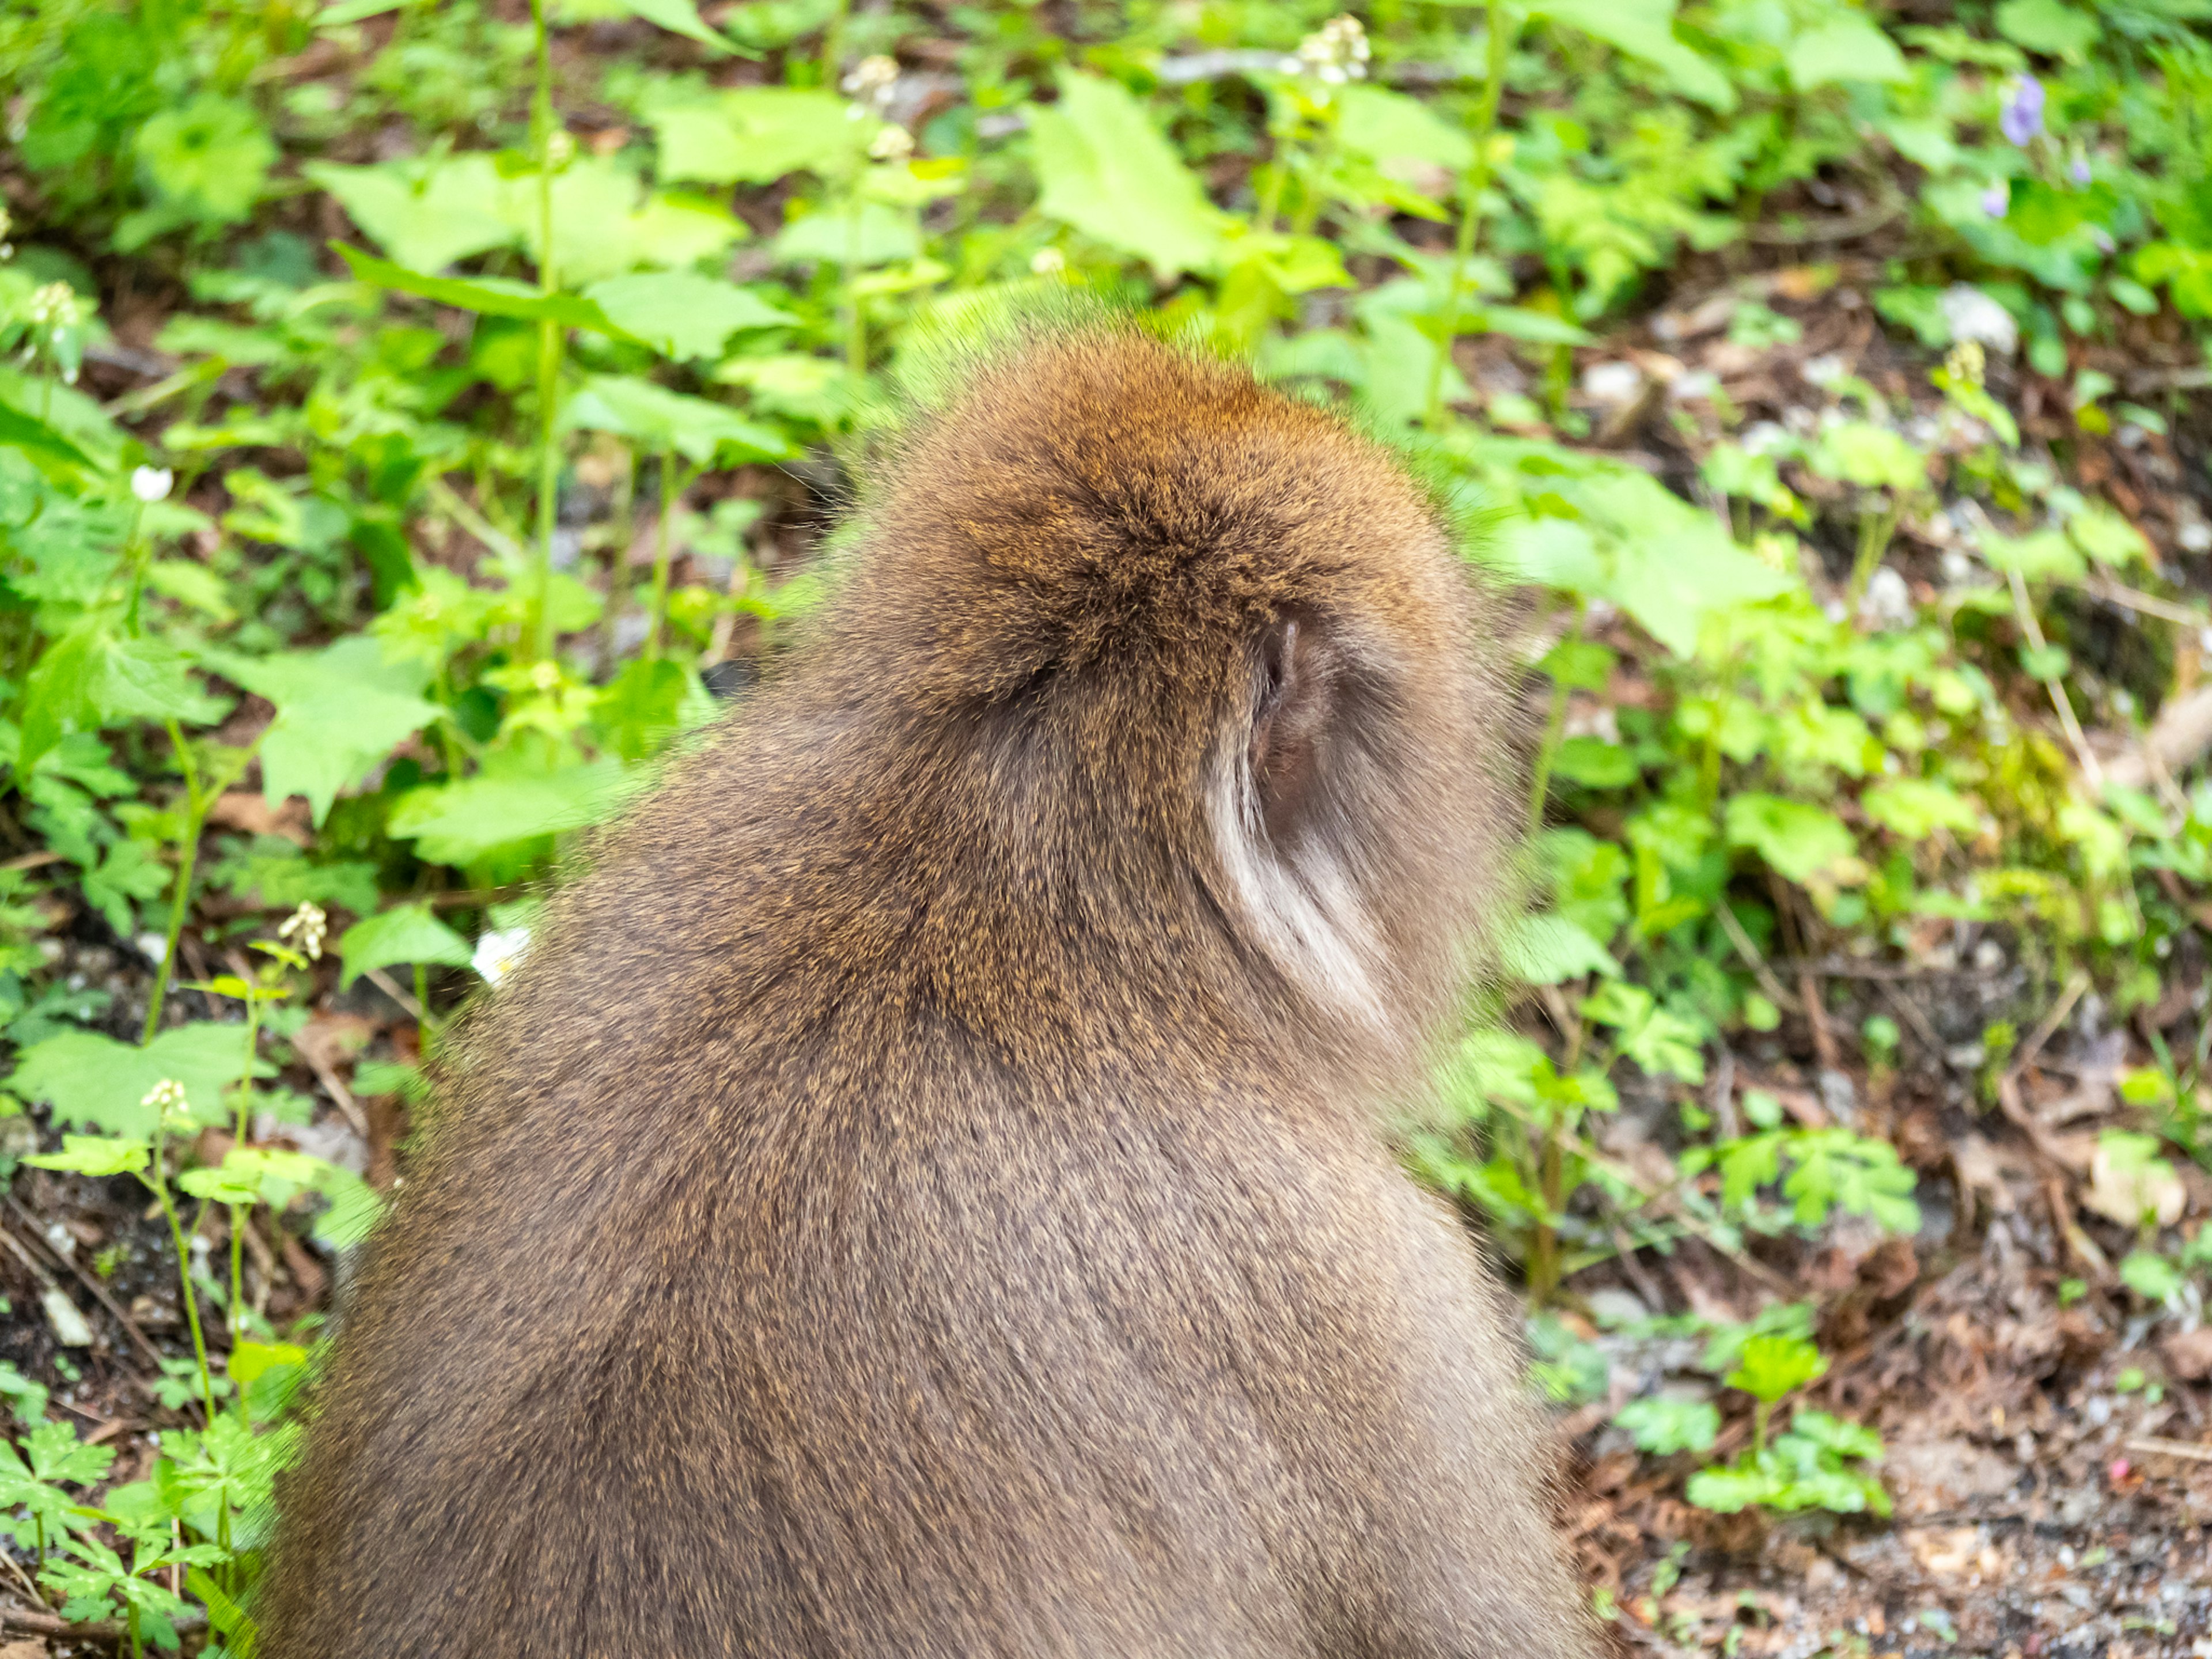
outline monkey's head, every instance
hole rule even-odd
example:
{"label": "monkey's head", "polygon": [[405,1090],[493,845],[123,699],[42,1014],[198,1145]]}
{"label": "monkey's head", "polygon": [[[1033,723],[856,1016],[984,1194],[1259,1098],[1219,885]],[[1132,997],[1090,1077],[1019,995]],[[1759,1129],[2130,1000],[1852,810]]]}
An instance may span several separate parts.
{"label": "monkey's head", "polygon": [[984,368],[907,446],[875,510],[818,665],[836,664],[844,696],[878,708],[933,757],[927,771],[959,793],[963,830],[994,878],[1038,890],[1016,896],[1111,934],[1118,915],[1168,921],[1182,954],[1139,971],[1188,972],[1200,932],[1226,936],[1228,960],[1303,1019],[1414,1036],[1455,982],[1471,915],[1509,851],[1494,787],[1510,745],[1480,651],[1472,587],[1428,500],[1382,451],[1325,413],[1261,387],[1247,374],[1128,332],[1100,330],[1050,340]]}

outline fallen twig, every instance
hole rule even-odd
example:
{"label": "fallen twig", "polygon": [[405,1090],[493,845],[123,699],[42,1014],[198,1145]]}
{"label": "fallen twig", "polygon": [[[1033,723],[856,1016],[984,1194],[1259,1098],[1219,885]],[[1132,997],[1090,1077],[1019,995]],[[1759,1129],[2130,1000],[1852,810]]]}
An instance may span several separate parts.
{"label": "fallen twig", "polygon": [[2127,1449],[2150,1455],[2166,1455],[2186,1461],[2212,1463],[2212,1446],[2175,1440],[2160,1436],[2142,1435],[2130,1437],[2124,1443]]}
{"label": "fallen twig", "polygon": [[[164,1355],[94,1275],[73,1258],[55,1251],[48,1252],[70,1270],[143,1351],[158,1367]],[[34,1239],[37,1236],[37,1222],[11,1193],[6,1199],[8,1206],[32,1231]]]}
{"label": "fallen twig", "polygon": [[[113,1620],[73,1621],[49,1611],[0,1607],[0,1630],[74,1640],[118,1642],[127,1639],[130,1632],[125,1621]],[[188,1606],[171,1620],[179,1633],[194,1633],[208,1628],[205,1610]]]}

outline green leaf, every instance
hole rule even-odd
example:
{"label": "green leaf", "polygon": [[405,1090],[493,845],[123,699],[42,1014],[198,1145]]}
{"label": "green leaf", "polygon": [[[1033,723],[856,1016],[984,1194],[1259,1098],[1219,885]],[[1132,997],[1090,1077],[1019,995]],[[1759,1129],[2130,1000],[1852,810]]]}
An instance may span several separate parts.
{"label": "green leaf", "polygon": [[726,54],[731,49],[727,42],[712,30],[700,18],[694,0],[618,0],[623,9],[669,32],[681,34]]}
{"label": "green leaf", "polygon": [[550,774],[477,777],[440,787],[418,788],[402,797],[390,816],[387,830],[394,838],[416,842],[418,855],[437,862],[462,865],[519,842],[602,823],[622,806],[625,780],[620,762],[606,760]]}
{"label": "green leaf", "polygon": [[1611,576],[1600,591],[1628,611],[1653,637],[1680,657],[1692,654],[1704,619],[1711,613],[1785,593],[1796,585],[1796,579],[1740,550],[1709,520],[1702,525],[1621,541],[1614,550]]}
{"label": "green leaf", "polygon": [[2169,1260],[2148,1251],[2138,1250],[2131,1252],[2118,1265],[2118,1274],[2126,1286],[2148,1301],[2178,1305],[2186,1281]]}
{"label": "green leaf", "polygon": [[279,151],[251,106],[211,92],[204,92],[152,116],[138,128],[132,146],[147,177],[160,195],[195,220],[228,223],[248,218]]}
{"label": "green leaf", "polygon": [[2048,528],[2021,538],[1987,531],[1981,538],[1979,548],[1982,557],[1994,569],[2001,573],[2017,572],[2029,580],[2079,580],[2087,571],[2081,554],[2063,532]]}
{"label": "green leaf", "polygon": [[591,285],[585,294],[618,330],[674,359],[718,357],[727,337],[737,331],[792,325],[798,320],[790,313],[727,282],[686,271],[668,270],[632,274],[608,278]]}
{"label": "green leaf", "polygon": [[72,441],[45,422],[0,403],[0,445],[23,450],[68,465],[90,467],[94,463]]}
{"label": "green leaf", "polygon": [[1733,797],[1728,803],[1723,818],[1729,844],[1754,850],[1775,871],[1790,881],[1801,883],[1829,872],[1842,860],[1855,854],[1856,842],[1850,830],[1833,814],[1823,809],[1769,794],[1753,793]]}
{"label": "green leaf", "polygon": [[1474,161],[1474,145],[1463,129],[1443,118],[1421,100],[1370,84],[1354,83],[1336,89],[1337,137],[1345,146],[1375,161],[1386,174],[1401,177],[1406,161],[1461,173]]}
{"label": "green leaf", "polygon": [[1682,94],[1723,113],[1736,107],[1735,88],[1723,71],[1677,38],[1673,30],[1674,0],[1539,0],[1537,14],[1578,29],[1655,65]]}
{"label": "green leaf", "polygon": [[[50,1103],[57,1121],[95,1127],[113,1134],[151,1139],[156,1115],[143,1101],[157,1083],[170,1079],[184,1085],[191,1115],[201,1123],[222,1123],[244,1066],[243,1025],[198,1021],[161,1031],[149,1045],[128,1045],[95,1031],[65,1030],[25,1048],[6,1085],[18,1097]],[[255,1075],[273,1075],[270,1062],[256,1057]]]}
{"label": "green leaf", "polygon": [[402,266],[434,273],[459,259],[516,242],[519,234],[501,211],[508,186],[489,153],[472,152],[448,157],[426,169],[395,163],[358,167],[311,161],[302,169],[307,177],[337,199],[353,222]]}
{"label": "green leaf", "polygon": [[358,281],[485,315],[507,317],[526,321],[546,320],[620,337],[622,333],[594,302],[574,294],[546,295],[520,283],[439,277],[380,260],[341,242],[332,244]]}
{"label": "green leaf", "polygon": [[107,612],[90,614],[46,648],[27,681],[17,768],[19,775],[27,775],[41,757],[73,731],[90,731],[136,720],[172,718],[191,724],[207,724],[221,718],[230,705],[204,692],[190,676],[188,659],[173,647],[149,635],[134,638],[120,631],[119,620]]}
{"label": "green leaf", "polygon": [[328,1204],[312,1226],[313,1236],[325,1247],[335,1250],[351,1248],[367,1237],[381,1212],[381,1201],[374,1189],[358,1176],[333,1165],[324,1178],[323,1192]]}
{"label": "green leaf", "polygon": [[1642,773],[1632,750],[1594,736],[1580,736],[1565,739],[1559,745],[1554,759],[1554,773],[1570,781],[1594,790],[1623,788],[1638,781]]}
{"label": "green leaf", "polygon": [[1162,282],[1185,271],[1207,270],[1220,256],[1226,221],[1131,93],[1119,82],[1070,70],[1061,73],[1058,105],[1034,108],[1030,117],[1034,157],[1042,187],[1037,209],[1047,216],[1067,223],[1101,243],[1146,259]]}
{"label": "green leaf", "polygon": [[1723,1379],[1729,1386],[1739,1389],[1770,1405],[1826,1372],[1828,1362],[1813,1342],[1784,1335],[1762,1334],[1751,1336],[1744,1342],[1736,1368]]}
{"label": "green leaf", "polygon": [[1630,1432],[1639,1449],[1656,1456],[1683,1452],[1702,1453],[1711,1449],[1717,1439],[1721,1421],[1717,1409],[1711,1401],[1664,1395],[1633,1400],[1615,1414],[1614,1421]]}
{"label": "green leaf", "polygon": [[258,659],[225,655],[217,663],[225,675],[277,706],[259,750],[264,797],[276,806],[295,793],[308,799],[313,822],[321,824],[337,793],[360,781],[395,745],[440,717],[441,710],[416,694],[424,677],[419,664],[387,664],[376,638],[353,635],[318,651],[289,653]]}
{"label": "green leaf", "polygon": [[1789,1432],[1842,1457],[1880,1461],[1885,1453],[1880,1433],[1867,1426],[1839,1419],[1826,1413],[1808,1410],[1794,1412]]}
{"label": "green leaf", "polygon": [[1522,916],[1506,936],[1504,952],[1506,969],[1522,983],[1559,984],[1594,973],[1610,977],[1618,976],[1622,969],[1601,943],[1574,921],[1558,913]]}
{"label": "green leaf", "polygon": [[2149,561],[2153,552],[2146,538],[2131,522],[2115,509],[2099,501],[2087,503],[2068,521],[2067,532],[2076,546],[2091,559],[2101,564],[2123,566]]}
{"label": "green leaf", "polygon": [[1685,1497],[1692,1505],[1717,1513],[1733,1514],[1768,1501],[1775,1488],[1774,1480],[1754,1468],[1738,1467],[1703,1469],[1692,1476],[1685,1487]]}
{"label": "green leaf", "polygon": [[426,904],[398,906],[365,919],[348,929],[339,940],[342,967],[340,987],[342,990],[370,969],[398,964],[434,963],[458,967],[468,967],[471,958],[471,946],[457,932],[436,918]]}
{"label": "green leaf", "polygon": [[696,465],[704,465],[720,456],[737,461],[776,459],[793,453],[792,444],[781,432],[749,420],[723,404],[667,390],[638,377],[606,375],[593,378],[564,405],[561,419],[567,428],[612,432],[655,451],[672,448]]}
{"label": "green leaf", "polygon": [[1802,92],[1826,84],[1853,82],[1904,82],[1911,76],[1899,49],[1873,24],[1860,16],[1846,15],[1812,29],[1792,41],[1784,56],[1791,82]]}
{"label": "green leaf", "polygon": [[2063,3],[2063,0],[2006,0],[1995,9],[1994,21],[2000,34],[2027,50],[2074,63],[2083,62],[2100,38],[2102,27],[2096,15]]}
{"label": "green leaf", "polygon": [[659,138],[658,177],[664,182],[690,180],[719,185],[772,182],[796,171],[843,172],[859,165],[870,125],[849,118],[847,101],[832,92],[757,86],[727,92],[711,99],[673,98],[645,112]]}
{"label": "green leaf", "polygon": [[146,1141],[64,1134],[63,1149],[59,1152],[30,1155],[22,1161],[43,1168],[98,1176],[138,1171],[147,1167],[150,1152]]}
{"label": "green leaf", "polygon": [[1948,785],[1914,778],[1896,778],[1869,787],[1861,795],[1861,806],[1869,819],[1906,841],[1922,841],[1940,828],[1966,836],[1978,831],[1980,818],[1971,805]]}

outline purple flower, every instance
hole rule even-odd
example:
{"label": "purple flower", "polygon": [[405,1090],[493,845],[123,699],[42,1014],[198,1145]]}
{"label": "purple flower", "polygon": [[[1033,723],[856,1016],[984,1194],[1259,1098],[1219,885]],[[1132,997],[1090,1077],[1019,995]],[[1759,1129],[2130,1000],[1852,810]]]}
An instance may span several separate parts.
{"label": "purple flower", "polygon": [[2075,186],[2085,187],[2092,182],[2092,172],[2090,164],[2086,155],[2077,154],[2072,160],[2069,169],[2069,177]]}
{"label": "purple flower", "polygon": [[2016,146],[2025,148],[2042,131],[2045,93],[2039,80],[2024,75],[2010,83],[2000,113],[1999,125],[2005,137]]}
{"label": "purple flower", "polygon": [[1985,216],[1994,219],[2002,219],[2008,216],[2009,206],[2009,185],[2008,179],[1994,179],[1986,186],[1980,198],[1979,204]]}

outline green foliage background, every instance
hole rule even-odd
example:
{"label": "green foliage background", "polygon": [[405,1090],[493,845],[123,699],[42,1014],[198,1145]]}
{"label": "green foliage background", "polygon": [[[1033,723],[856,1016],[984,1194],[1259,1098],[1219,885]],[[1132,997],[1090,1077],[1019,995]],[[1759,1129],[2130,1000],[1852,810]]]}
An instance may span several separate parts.
{"label": "green foliage background", "polygon": [[[1518,666],[1547,719],[1528,805],[1543,880],[1513,963],[1552,1021],[1471,1034],[1444,1066],[1448,1119],[1409,1145],[1418,1173],[1485,1212],[1542,1306],[1579,1270],[1692,1236],[1733,1256],[1850,1218],[1911,1233],[1915,1176],[1881,1137],[1787,1119],[1771,1095],[1708,1110],[1713,1058],[1808,1012],[1790,958],[1924,957],[1932,923],[1999,929],[2049,998],[2090,984],[2118,1012],[2156,998],[2212,872],[2212,794],[2159,771],[2122,787],[2089,738],[2148,719],[2200,624],[2181,557],[2073,475],[2081,442],[2171,443],[2202,502],[2212,276],[2212,0],[2005,0],[1897,15],[1848,0],[1383,0],[1352,21],[1304,3],[846,7],[842,0],[570,0],[548,15],[467,1],[9,0],[0,9],[9,250],[0,275],[0,817],[20,855],[0,867],[0,994],[16,1103],[80,1133],[46,1163],[162,1183],[187,1131],[235,1121],[230,1159],[178,1178],[204,1201],[345,1237],[372,1200],[327,1164],[245,1145],[307,1000],[333,987],[301,927],[327,915],[339,979],[410,974],[424,1025],[527,939],[526,885],[713,712],[705,676],[760,660],[819,592],[801,554],[836,474],[866,451],[884,379],[988,300],[1110,287],[1292,385],[1340,398],[1470,506],[1468,552],[1531,596]],[[282,1443],[266,1431],[305,1358],[246,1309],[234,1247],[199,1287],[224,1327],[167,1371],[179,1421],[155,1478],[90,1506],[63,1490],[104,1474],[38,1427],[5,1492],[71,1617],[124,1616],[132,1641],[174,1642],[173,1566],[241,1649],[255,1538],[240,1530]],[[1821,1360],[1788,1304],[1771,1329],[1705,1328],[1709,1373],[1756,1401],[1753,1447],[1692,1482],[1692,1502],[1886,1511],[1870,1433],[1811,1411],[1770,1440],[1766,1416]],[[1808,361],[1803,422],[1747,422],[1712,377],[1653,359],[1684,295],[1746,352],[1796,340],[1790,303],[1869,304],[1911,374],[1880,385]],[[2144,1198],[2124,1281],[2151,1309],[2196,1297],[2206,1253],[2162,1206],[2175,1158],[2201,1161],[2202,1039],[2134,1073],[2110,1165]],[[144,1010],[66,994],[50,935],[105,931],[161,965]],[[259,966],[209,984],[246,1023],[184,1020],[167,984],[184,935],[261,937]],[[2080,595],[2123,592],[2164,669],[2154,684],[2075,651]],[[1665,1094],[1680,1119],[1659,1182],[1595,1144],[1625,1089]],[[1714,1447],[1717,1414],[1653,1395],[1620,1419],[1655,1455]],[[1602,364],[1689,459],[1660,477],[1613,441]],[[1539,1376],[1564,1399],[1595,1391],[1571,1331],[1538,1317]],[[1908,1033],[1884,1014],[1844,1032],[1863,1081],[1893,1072]],[[255,790],[307,833],[210,832],[225,798]],[[2154,347],[2163,368],[2138,386],[2095,364]],[[1983,1034],[1993,1089],[2015,1033]],[[2063,417],[2022,434],[2027,392]]]}

